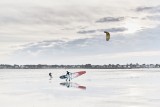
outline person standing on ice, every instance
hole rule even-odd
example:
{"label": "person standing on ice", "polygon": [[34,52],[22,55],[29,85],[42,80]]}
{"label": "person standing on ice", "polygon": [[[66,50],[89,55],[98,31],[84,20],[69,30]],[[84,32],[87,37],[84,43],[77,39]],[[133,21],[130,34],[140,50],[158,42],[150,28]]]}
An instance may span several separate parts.
{"label": "person standing on ice", "polygon": [[51,80],[52,76],[52,73],[51,72],[49,74]]}
{"label": "person standing on ice", "polygon": [[69,78],[69,82],[70,80],[71,76],[70,78],[71,73],[67,71],[65,72],[67,72],[66,75],[67,78],[66,79],[67,82]]}

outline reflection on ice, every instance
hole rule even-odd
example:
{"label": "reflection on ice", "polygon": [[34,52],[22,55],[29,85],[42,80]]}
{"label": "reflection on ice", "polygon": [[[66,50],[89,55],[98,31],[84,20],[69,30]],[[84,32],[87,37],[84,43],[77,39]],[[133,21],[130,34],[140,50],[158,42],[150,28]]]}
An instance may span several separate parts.
{"label": "reflection on ice", "polygon": [[86,90],[86,86],[83,86],[76,83],[70,82],[63,82],[59,84],[68,88],[72,87],[75,88]]}

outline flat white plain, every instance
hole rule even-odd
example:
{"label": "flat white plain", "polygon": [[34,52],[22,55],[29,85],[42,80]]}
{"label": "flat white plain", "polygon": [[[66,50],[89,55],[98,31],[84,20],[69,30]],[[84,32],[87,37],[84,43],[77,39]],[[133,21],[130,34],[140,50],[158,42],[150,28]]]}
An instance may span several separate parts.
{"label": "flat white plain", "polygon": [[[67,70],[71,72],[82,71],[82,69],[78,70],[79,69],[37,69],[39,70],[31,69],[0,69],[0,106],[3,107],[54,107],[52,106],[59,107],[159,107],[160,105],[160,82],[159,84],[160,78],[160,69],[147,69],[125,70],[110,70],[106,69],[104,70],[94,69],[92,70],[88,69],[84,70],[88,73],[80,77],[76,78],[71,81],[74,84],[79,84],[79,85],[87,88],[83,89],[77,87],[70,87],[59,85],[66,81],[59,79],[59,76],[65,74]],[[52,80],[49,77],[49,72],[51,72],[53,76]]]}

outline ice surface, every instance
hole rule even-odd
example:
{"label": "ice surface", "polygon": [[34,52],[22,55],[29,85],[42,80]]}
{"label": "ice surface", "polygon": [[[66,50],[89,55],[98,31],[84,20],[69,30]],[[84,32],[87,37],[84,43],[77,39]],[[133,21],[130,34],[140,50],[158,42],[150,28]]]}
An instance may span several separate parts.
{"label": "ice surface", "polygon": [[[73,79],[69,87],[65,86],[65,80],[59,79],[59,76],[65,74],[66,69],[41,69],[36,70],[32,69],[33,70],[27,69],[0,69],[0,107],[160,107],[160,69],[147,69],[125,70],[101,70],[97,69],[97,70],[93,69],[93,70],[86,69],[86,74],[77,78]],[[82,70],[74,69],[67,70],[71,72],[81,71]],[[49,77],[49,72],[52,72],[53,77],[51,80]],[[81,88],[77,86],[82,86]]]}

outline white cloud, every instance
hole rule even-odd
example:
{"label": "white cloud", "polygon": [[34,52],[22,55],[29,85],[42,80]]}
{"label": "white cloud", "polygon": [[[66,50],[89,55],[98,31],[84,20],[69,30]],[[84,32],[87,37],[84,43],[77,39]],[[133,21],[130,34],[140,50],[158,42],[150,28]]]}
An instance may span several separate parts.
{"label": "white cloud", "polygon": [[[146,17],[151,15],[151,13],[144,12],[140,12],[134,11],[139,7],[143,8],[144,7],[158,7],[158,3],[157,0],[148,1],[148,2],[142,0],[140,1],[136,0],[132,1],[124,0],[106,0],[92,0],[87,1],[83,0],[44,0],[33,0],[17,0],[15,1],[7,0],[4,1],[0,1],[0,30],[0,38],[1,46],[0,51],[7,56],[13,57],[7,62],[19,62],[15,59],[20,58],[20,62],[24,59],[24,63],[28,60],[27,64],[32,59],[36,60],[32,62],[38,63],[45,60],[46,64],[51,58],[52,60],[56,59],[57,63],[64,59],[69,60],[67,57],[71,56],[80,58],[91,55],[96,56],[106,53],[110,54],[130,52],[149,51],[158,51],[160,46],[158,34],[160,33],[159,27],[158,29],[159,23],[156,21],[150,19],[156,17]],[[111,39],[107,44],[104,35],[103,30],[109,30],[111,33]],[[100,20],[106,23],[97,23],[96,21]],[[155,18],[158,20],[159,16]],[[81,62],[88,62],[86,60]],[[142,53],[137,53],[140,54],[142,57]],[[129,33],[125,33],[128,31]],[[78,58],[77,61],[78,64]]]}

